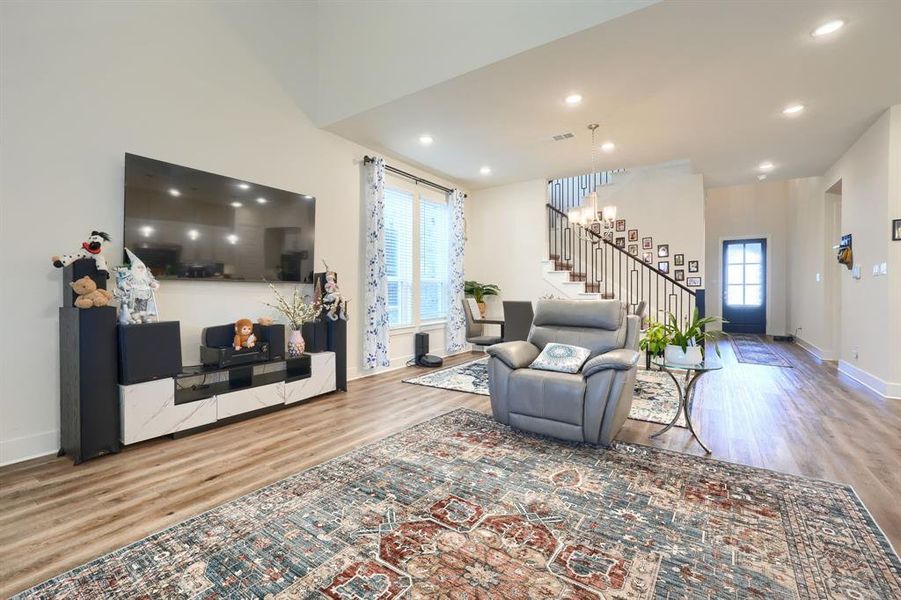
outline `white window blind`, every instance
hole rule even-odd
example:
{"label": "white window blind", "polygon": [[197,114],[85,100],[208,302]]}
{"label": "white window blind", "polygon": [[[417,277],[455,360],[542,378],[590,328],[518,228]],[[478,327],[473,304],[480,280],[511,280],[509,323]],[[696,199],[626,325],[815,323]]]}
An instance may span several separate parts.
{"label": "white window blind", "polygon": [[419,309],[421,321],[433,321],[445,319],[447,315],[447,301],[446,297],[448,274],[448,208],[446,203],[432,200],[422,197],[420,201],[419,220],[420,260],[420,302]]}
{"label": "white window blind", "polygon": [[413,245],[413,194],[386,187],[384,213],[386,264],[388,291],[389,324],[391,327],[413,325],[412,295],[413,283],[412,251]]}

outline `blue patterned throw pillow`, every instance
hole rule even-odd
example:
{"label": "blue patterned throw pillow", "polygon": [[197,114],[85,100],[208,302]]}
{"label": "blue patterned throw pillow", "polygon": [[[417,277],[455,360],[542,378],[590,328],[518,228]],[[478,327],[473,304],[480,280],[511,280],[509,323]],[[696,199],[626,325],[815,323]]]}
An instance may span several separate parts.
{"label": "blue patterned throw pillow", "polygon": [[591,352],[587,349],[582,347],[557,343],[548,343],[537,358],[531,364],[529,368],[567,373],[577,373],[589,357]]}

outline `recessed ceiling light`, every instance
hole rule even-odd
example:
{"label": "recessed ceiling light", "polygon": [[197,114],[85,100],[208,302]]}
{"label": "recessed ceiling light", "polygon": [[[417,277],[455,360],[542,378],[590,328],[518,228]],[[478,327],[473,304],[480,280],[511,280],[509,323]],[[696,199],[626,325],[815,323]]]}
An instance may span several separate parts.
{"label": "recessed ceiling light", "polygon": [[492,170],[489,166],[482,166],[480,169],[480,173],[483,175],[487,175],[491,174]]}
{"label": "recessed ceiling light", "polygon": [[600,146],[601,150],[607,153],[612,153],[615,149],[615,144],[609,141],[604,143]]}
{"label": "recessed ceiling light", "polygon": [[772,162],[766,161],[761,163],[760,162],[759,169],[762,171],[770,171],[774,168],[774,164]]}
{"label": "recessed ceiling light", "polygon": [[846,24],[844,20],[840,19],[836,19],[827,22],[819,26],[810,33],[814,37],[818,37],[831,34],[839,30]]}
{"label": "recessed ceiling light", "polygon": [[432,144],[434,140],[431,136],[427,134],[424,134],[419,137],[419,141],[421,145],[428,146]]}
{"label": "recessed ceiling light", "polygon": [[571,94],[564,99],[567,105],[573,106],[577,105],[581,103],[583,98],[580,94]]}
{"label": "recessed ceiling light", "polygon": [[170,188],[168,191],[169,194],[175,197],[180,197],[181,193],[178,189],[174,188]]}
{"label": "recessed ceiling light", "polygon": [[231,244],[236,244],[239,240],[238,236],[234,234],[230,234],[226,236],[227,241]]}
{"label": "recessed ceiling light", "polygon": [[246,190],[250,188],[250,186],[248,183],[242,182],[240,183],[238,183],[237,186],[241,189]]}
{"label": "recessed ceiling light", "polygon": [[757,177],[758,180],[762,181],[766,179],[767,178],[767,174],[758,174]]}
{"label": "recessed ceiling light", "polygon": [[801,113],[805,108],[804,104],[794,104],[786,107],[782,112],[786,115],[795,115]]}
{"label": "recessed ceiling light", "polygon": [[231,201],[230,205],[235,208],[239,208],[243,206],[244,205],[240,202],[236,201],[232,202]]}
{"label": "recessed ceiling light", "polygon": [[265,204],[267,203],[267,199],[264,197],[259,197],[255,199],[258,204]]}
{"label": "recessed ceiling light", "polygon": [[199,231],[195,229],[192,229],[187,231],[187,236],[192,240],[196,240],[198,239],[200,235]]}
{"label": "recessed ceiling light", "polygon": [[150,236],[154,231],[153,227],[149,226],[142,226],[140,229],[141,234],[145,237],[150,237]]}

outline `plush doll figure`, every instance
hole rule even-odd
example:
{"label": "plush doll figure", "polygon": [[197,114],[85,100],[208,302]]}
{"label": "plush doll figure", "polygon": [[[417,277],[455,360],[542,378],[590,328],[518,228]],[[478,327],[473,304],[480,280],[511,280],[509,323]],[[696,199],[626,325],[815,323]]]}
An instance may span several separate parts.
{"label": "plush doll figure", "polygon": [[347,320],[347,299],[342,293],[337,283],[337,273],[328,269],[328,265],[323,261],[326,269],[325,274],[325,282],[321,289],[320,289],[318,280],[316,286],[317,295],[321,300],[321,305],[326,317],[333,321],[340,319]]}
{"label": "plush doll figure", "polygon": [[110,241],[110,237],[107,233],[100,231],[92,231],[88,239],[82,243],[81,247],[75,253],[58,256],[52,256],[52,265],[57,268],[62,268],[71,264],[77,260],[86,258],[90,258],[94,260],[97,270],[108,274],[108,267],[105,259],[101,254],[103,246],[105,243]]}
{"label": "plush doll figure", "polygon": [[126,248],[125,252],[129,258],[130,267],[119,267],[116,271],[117,288],[115,296],[120,300],[119,323],[128,324],[155,322],[158,318],[155,291],[159,288],[159,284],[140,259]]}
{"label": "plush doll figure", "polygon": [[105,289],[98,289],[96,283],[89,276],[85,276],[69,284],[78,296],[74,302],[74,306],[83,309],[97,307],[107,306],[113,298],[113,294]]}
{"label": "plush doll figure", "polygon": [[255,345],[256,339],[253,333],[253,322],[249,319],[239,319],[235,325],[235,329],[234,346],[235,350],[240,350],[243,348],[253,348]]}

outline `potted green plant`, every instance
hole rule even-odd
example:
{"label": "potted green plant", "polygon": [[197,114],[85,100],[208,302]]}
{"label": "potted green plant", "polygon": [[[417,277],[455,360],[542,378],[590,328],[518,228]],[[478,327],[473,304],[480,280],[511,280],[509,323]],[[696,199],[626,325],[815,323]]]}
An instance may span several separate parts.
{"label": "potted green plant", "polygon": [[475,300],[479,308],[482,317],[484,317],[486,308],[484,297],[487,296],[498,295],[501,290],[496,284],[485,284],[474,281],[464,281],[464,293],[468,296],[472,296]]}
{"label": "potted green plant", "polygon": [[657,322],[651,322],[648,327],[639,343],[639,347],[653,356],[663,356],[666,346],[671,342],[665,325]]}
{"label": "potted green plant", "polygon": [[695,308],[690,319],[681,326],[673,312],[668,315],[669,320],[664,326],[665,332],[669,339],[664,351],[664,358],[667,363],[676,364],[697,364],[704,361],[704,345],[708,342],[712,342],[717,356],[721,356],[716,341],[725,334],[719,331],[705,330],[706,326],[725,321],[718,317],[707,317],[701,318],[698,308]]}

